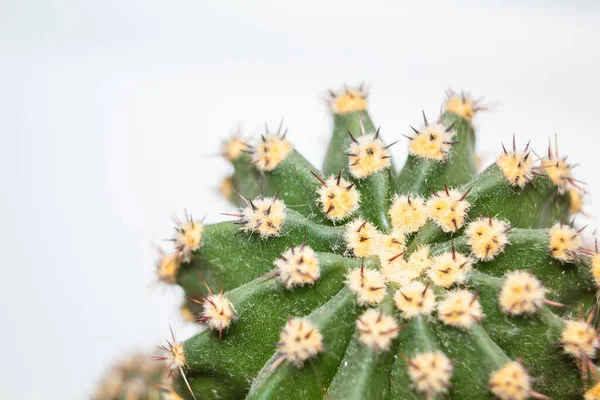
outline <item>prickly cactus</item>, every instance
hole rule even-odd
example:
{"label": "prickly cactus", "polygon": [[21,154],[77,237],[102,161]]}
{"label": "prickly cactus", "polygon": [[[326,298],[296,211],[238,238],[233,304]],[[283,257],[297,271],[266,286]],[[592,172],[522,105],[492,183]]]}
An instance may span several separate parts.
{"label": "prickly cactus", "polygon": [[153,360],[151,355],[140,353],[132,356],[123,360],[111,367],[99,384],[91,400],[182,400],[171,388],[171,381],[168,370],[163,363],[157,360]]}
{"label": "prickly cactus", "polygon": [[[162,254],[156,269],[165,283],[180,285],[186,296],[185,310],[206,328],[185,342],[170,341],[163,355],[175,378],[174,389],[185,399],[480,399],[573,398],[600,399],[600,375],[594,362],[600,342],[596,329],[596,291],[600,276],[600,260],[597,249],[585,249],[581,229],[573,228],[571,215],[580,207],[583,188],[554,144],[538,156],[529,145],[515,140],[503,146],[495,162],[479,173],[472,119],[484,106],[466,94],[448,92],[440,116],[422,116],[423,124],[398,135],[375,128],[367,110],[367,91],[362,87],[330,91],[328,99],[333,116],[333,132],[322,168],[315,167],[293,148],[293,137],[281,125],[274,131],[268,129],[251,143],[237,136],[224,143],[222,154],[233,165],[233,174],[222,183],[223,194],[241,209],[229,221],[208,225],[189,216],[176,221],[173,252]],[[402,170],[397,174],[388,149],[398,141],[409,145],[409,154]]]}

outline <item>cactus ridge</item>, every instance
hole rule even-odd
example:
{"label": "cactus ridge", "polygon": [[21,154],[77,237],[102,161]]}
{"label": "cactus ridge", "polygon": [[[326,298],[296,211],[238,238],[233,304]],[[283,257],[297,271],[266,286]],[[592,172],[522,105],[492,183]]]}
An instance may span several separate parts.
{"label": "cactus ridge", "polygon": [[[539,157],[528,144],[519,148],[516,137],[491,165],[481,171],[475,151],[476,134],[471,121],[485,106],[467,94],[448,91],[440,114],[434,118],[423,113],[422,122],[391,142],[384,140],[384,132],[374,125],[367,110],[368,90],[363,86],[329,91],[327,100],[333,116],[333,131],[321,170],[312,165],[292,147],[293,137],[281,123],[276,131],[268,129],[251,144],[236,135],[223,145],[222,153],[234,169],[221,186],[224,196],[241,210],[227,215],[232,221],[206,225],[190,216],[176,222],[173,252],[162,254],[157,267],[159,278],[167,284],[177,284],[185,291],[184,316],[206,326],[204,330],[184,342],[169,343],[164,356],[175,377],[173,388],[181,398],[214,399],[484,399],[571,398],[600,399],[599,373],[595,360],[600,343],[597,331],[596,296],[600,275],[599,249],[585,249],[581,229],[573,227],[572,215],[581,210],[583,185],[572,176],[572,165],[559,154],[556,141]],[[396,173],[389,147],[404,141],[410,150],[403,168]]]}

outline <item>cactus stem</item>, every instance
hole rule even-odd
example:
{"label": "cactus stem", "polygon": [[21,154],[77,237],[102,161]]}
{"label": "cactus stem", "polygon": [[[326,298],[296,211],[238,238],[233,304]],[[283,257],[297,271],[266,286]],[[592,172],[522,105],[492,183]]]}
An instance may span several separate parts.
{"label": "cactus stem", "polygon": [[[475,133],[471,121],[477,112],[488,108],[467,94],[449,91],[438,117],[430,122],[423,109],[417,125],[407,131],[408,160],[397,180],[390,150],[399,140],[387,144],[367,113],[367,94],[362,86],[327,92],[335,124],[322,171],[315,168],[287,141],[282,119],[274,132],[265,122],[265,132],[250,146],[237,136],[222,146],[222,154],[234,166],[226,196],[242,210],[228,215],[233,221],[204,226],[186,213],[184,221],[175,220],[174,251],[158,263],[159,278],[183,286],[190,315],[210,328],[183,343],[168,339],[162,359],[179,381],[174,385],[182,397],[197,397],[242,398],[250,389],[248,399],[285,398],[424,398],[496,398],[503,400],[570,398],[588,390],[583,397],[600,399],[600,385],[594,360],[600,348],[595,306],[578,319],[562,319],[572,313],[552,307],[586,310],[596,301],[600,284],[600,252],[583,247],[584,228],[566,224],[586,184],[572,177],[573,164],[558,153],[556,137],[539,157],[528,143],[517,151],[516,135],[504,146],[496,162],[480,174],[475,150]],[[166,398],[174,391],[164,388]],[[194,257],[185,265],[188,252]],[[215,286],[225,281],[219,293]]]}

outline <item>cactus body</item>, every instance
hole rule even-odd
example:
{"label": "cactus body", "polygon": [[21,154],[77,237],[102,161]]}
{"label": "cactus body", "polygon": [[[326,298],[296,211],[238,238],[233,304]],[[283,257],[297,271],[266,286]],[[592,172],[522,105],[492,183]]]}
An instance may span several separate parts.
{"label": "cactus body", "polygon": [[[596,399],[598,373],[594,360],[600,343],[595,328],[596,291],[599,272],[597,251],[582,248],[581,232],[570,226],[571,213],[581,208],[580,192],[567,164],[553,147],[539,162],[528,145],[519,149],[514,140],[491,166],[478,173],[472,119],[482,107],[468,96],[449,93],[440,117],[426,119],[406,135],[410,153],[402,170],[396,174],[388,148],[393,142],[385,143],[366,110],[366,91],[361,87],[332,92],[333,132],[321,172],[294,150],[286,131],[267,132],[252,145],[233,138],[222,151],[235,168],[223,194],[242,209],[233,221],[203,226],[200,240],[176,241],[180,245],[158,263],[161,279],[181,286],[188,297],[187,307],[207,329],[182,343],[183,357],[166,354],[177,378],[174,385],[180,397],[203,399],[476,399],[577,398]],[[178,226],[177,235],[189,235],[189,226]]]}

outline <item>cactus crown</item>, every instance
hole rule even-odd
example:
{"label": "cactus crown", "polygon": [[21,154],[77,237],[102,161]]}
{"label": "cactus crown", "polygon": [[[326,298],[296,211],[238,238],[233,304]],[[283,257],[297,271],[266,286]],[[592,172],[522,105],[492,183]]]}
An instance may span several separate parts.
{"label": "cactus crown", "polygon": [[292,147],[293,136],[281,127],[274,133],[268,130],[252,144],[235,137],[225,143],[221,152],[233,167],[233,174],[223,182],[223,194],[241,209],[232,221],[208,225],[187,216],[176,224],[173,253],[163,254],[158,264],[158,278],[169,284],[178,284],[186,293],[185,315],[193,314],[207,328],[188,340],[165,347],[165,358],[175,378],[173,389],[183,398],[213,399],[317,399],[376,399],[491,398],[507,399],[584,397],[599,400],[598,371],[594,361],[600,344],[595,320],[596,286],[600,279],[600,260],[597,249],[584,249],[580,230],[568,224],[572,213],[581,209],[581,185],[573,178],[570,165],[552,144],[544,157],[538,158],[529,145],[519,148],[515,139],[486,170],[478,171],[472,120],[483,105],[466,94],[448,92],[441,115],[430,122],[424,113],[422,125],[407,132],[408,158],[399,174],[394,168],[385,133],[374,126],[367,111],[367,91],[363,86],[330,92],[329,104],[334,118],[333,132],[321,171],[312,165]]}

